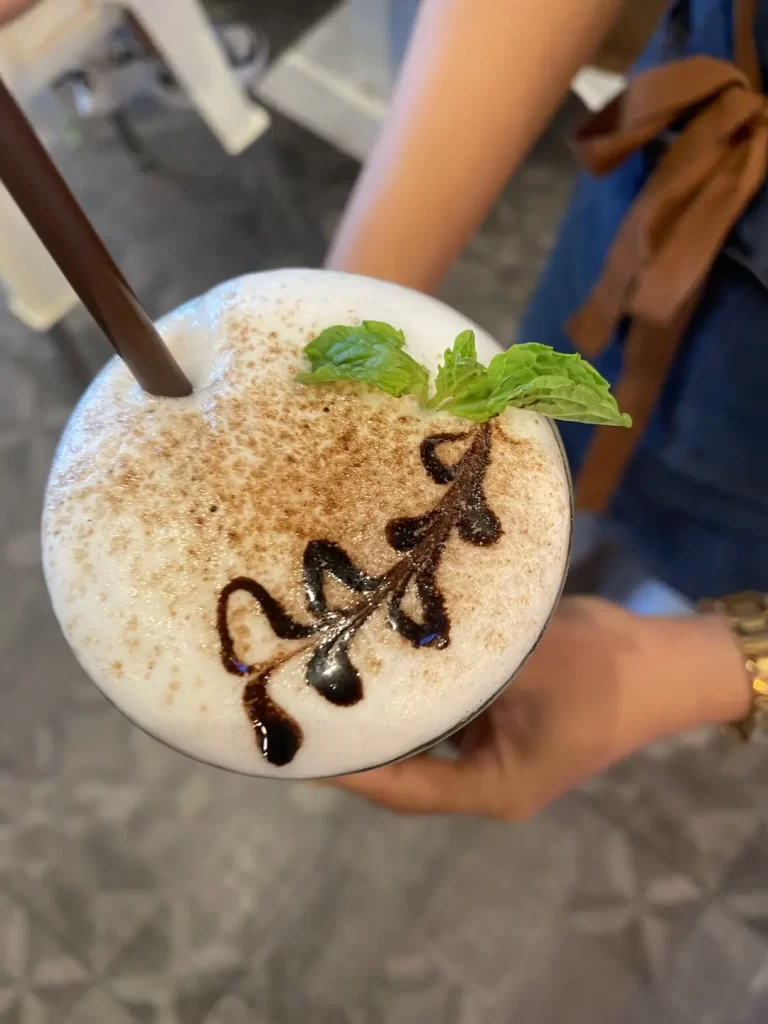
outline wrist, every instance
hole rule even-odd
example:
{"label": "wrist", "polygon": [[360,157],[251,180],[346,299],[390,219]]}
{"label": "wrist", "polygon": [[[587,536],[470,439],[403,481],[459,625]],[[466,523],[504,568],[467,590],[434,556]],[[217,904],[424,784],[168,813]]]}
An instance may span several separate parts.
{"label": "wrist", "polygon": [[718,616],[693,616],[684,618],[642,618],[638,624],[642,655],[639,660],[646,685],[652,686],[660,719],[655,725],[659,731],[668,734],[703,725],[733,722],[742,718],[748,713],[751,703],[751,690],[743,656],[726,622]]}

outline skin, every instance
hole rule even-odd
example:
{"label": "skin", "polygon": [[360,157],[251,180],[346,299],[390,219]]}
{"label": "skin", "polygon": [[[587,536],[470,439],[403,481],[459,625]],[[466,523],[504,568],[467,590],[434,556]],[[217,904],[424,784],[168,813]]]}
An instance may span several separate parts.
{"label": "skin", "polygon": [[[537,0],[534,13],[524,0],[425,0],[385,125],[344,216],[327,260],[330,267],[392,280],[423,291],[434,290],[560,102],[575,71],[590,57],[621,8],[620,0]],[[470,813],[511,821],[531,815],[557,796],[654,739],[699,725],[739,719],[749,711],[750,689],[742,657],[726,625],[716,618],[644,619],[596,598],[565,599],[538,649],[506,692],[458,737],[458,759],[451,761],[425,754],[393,766],[336,780],[336,784],[393,810],[416,813]]]}
{"label": "skin", "polygon": [[431,292],[439,283],[565,95],[574,73],[590,56],[621,9],[621,0],[536,0],[534,18],[529,0],[424,0],[385,125],[344,216],[329,256],[328,265],[390,280]]}
{"label": "skin", "polygon": [[34,4],[37,0],[0,0],[0,26],[10,21],[19,14]]}

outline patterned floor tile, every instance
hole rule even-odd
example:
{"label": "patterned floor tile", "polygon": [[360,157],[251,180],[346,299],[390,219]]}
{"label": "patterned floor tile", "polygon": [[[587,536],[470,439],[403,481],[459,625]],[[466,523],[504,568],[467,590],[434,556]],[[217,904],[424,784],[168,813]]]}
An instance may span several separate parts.
{"label": "patterned floor tile", "polygon": [[146,1024],[202,1024],[215,1005],[235,987],[243,972],[241,951],[231,936],[222,936],[217,916],[190,899],[166,897],[157,914],[143,925],[109,968],[109,986],[130,1014]]}
{"label": "patterned floor tile", "polygon": [[110,992],[100,985],[94,985],[82,999],[72,1009],[66,1019],[66,1024],[136,1024],[136,1018],[132,1017],[114,997]]}
{"label": "patterned floor tile", "polygon": [[[299,912],[259,946],[263,954],[252,962],[238,993],[254,1011],[271,1020],[303,1019],[311,1010],[359,1015],[362,1021],[436,1019],[504,1024],[513,1007],[529,1008],[519,1019],[555,1019],[557,1006],[562,1010],[565,988],[552,998],[552,980],[568,962],[570,982],[584,976],[583,1019],[600,1019],[594,1011],[617,1014],[634,1000],[651,998],[651,986],[684,940],[702,909],[701,894],[695,883],[668,870],[655,853],[598,818],[582,801],[565,802],[526,825],[512,827],[472,821],[405,822],[394,831],[387,816],[366,810],[351,821],[337,819],[332,861],[323,859],[323,870],[302,893]],[[376,852],[386,835],[390,841],[386,859]],[[311,922],[323,920],[325,929],[320,934]]]}
{"label": "patterned floor tile", "polygon": [[90,986],[90,977],[83,965],[69,955],[59,943],[43,929],[24,905],[0,890],[0,1024],[54,1024],[66,1019],[75,1006],[80,1002]]}
{"label": "patterned floor tile", "polygon": [[456,828],[452,822],[399,819],[369,808],[353,798],[346,798],[332,819],[332,829],[299,874],[288,877],[281,911],[266,931],[255,916],[249,944],[253,951],[240,993],[254,1010],[271,1020],[302,1019],[311,1009],[350,1012],[362,1003],[367,986],[390,956],[397,954],[413,929],[445,858],[450,857]]}
{"label": "patterned floor tile", "polygon": [[664,993],[669,1002],[700,1024],[751,1024],[768,1019],[768,944],[714,903],[706,911],[670,966],[670,971],[664,983]]}
{"label": "patterned floor tile", "polygon": [[731,866],[723,885],[723,900],[730,913],[752,929],[768,944],[768,825],[761,823],[754,835]]}
{"label": "patterned floor tile", "polygon": [[624,1007],[620,1015],[615,1020],[615,1024],[699,1024],[698,1020],[691,1017],[654,992],[644,992],[633,999],[628,1006]]}
{"label": "patterned floor tile", "polygon": [[264,1017],[254,1015],[253,1010],[239,997],[231,995],[225,995],[211,1010],[204,1020],[204,1024],[269,1024]]}
{"label": "patterned floor tile", "polygon": [[702,890],[691,878],[668,867],[648,845],[636,843],[624,830],[613,827],[607,829],[601,824],[593,828],[595,843],[586,841],[580,852],[583,869],[566,906],[568,940],[579,944],[585,941],[602,951],[608,962],[619,964],[650,986],[665,975],[670,958],[691,930],[703,907]]}
{"label": "patterned floor tile", "polygon": [[764,794],[759,784],[768,763],[768,751],[759,745],[739,745],[722,733],[706,731],[678,739],[666,740],[624,762],[586,785],[585,790],[592,806],[616,823],[650,842],[669,865],[693,876],[702,884],[716,891],[730,864],[738,857],[765,814]]}
{"label": "patterned floor tile", "polygon": [[[588,807],[575,799],[562,802],[535,820],[513,829],[495,829],[476,850],[464,850],[433,892],[430,906],[414,937],[415,944],[425,938],[434,955],[450,967],[451,974],[481,988],[505,1007],[538,1005],[539,992],[547,992],[567,962],[573,978],[583,973],[610,980],[597,986],[616,1012],[638,993],[649,990],[664,973],[667,962],[687,936],[702,909],[702,893],[691,880],[670,870],[648,845],[634,842],[626,833],[596,816]],[[472,892],[472,915],[461,917],[465,904],[448,893]],[[520,1014],[520,1019],[540,1019],[532,1010]],[[585,980],[586,995],[593,990]]]}
{"label": "patterned floor tile", "polygon": [[[456,976],[434,964],[423,963],[418,975],[409,975],[405,980],[401,973],[388,972],[380,976],[369,988],[360,1018],[368,1024],[419,1024],[423,1021],[439,1021],[443,1024],[479,1024],[490,1020],[486,1003],[482,995],[458,980]],[[338,1019],[340,1024],[344,1019],[340,1013]]]}
{"label": "patterned floor tile", "polygon": [[[33,829],[17,829],[13,865],[2,873],[4,884],[17,894],[80,959],[96,970],[103,970],[157,906],[156,877],[152,869],[116,831],[91,822],[77,837],[69,836],[46,820]],[[55,843],[55,849],[40,849],[43,842]]]}

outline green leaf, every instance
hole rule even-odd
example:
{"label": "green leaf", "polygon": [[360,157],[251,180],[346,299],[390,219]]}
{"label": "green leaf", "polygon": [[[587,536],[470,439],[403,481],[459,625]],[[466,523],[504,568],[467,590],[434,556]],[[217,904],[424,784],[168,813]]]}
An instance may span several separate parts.
{"label": "green leaf", "polygon": [[543,344],[519,344],[495,356],[486,369],[477,359],[474,331],[467,330],[458,335],[452,347],[446,350],[436,376],[434,396],[428,398],[429,372],[405,351],[405,335],[388,324],[377,321],[365,321],[359,325],[338,325],[326,329],[304,348],[311,369],[298,375],[299,381],[309,384],[357,381],[374,386],[395,397],[411,394],[419,395],[422,406],[478,422],[484,422],[502,413],[507,406],[529,409],[556,419],[629,427],[631,418],[620,412],[606,380],[578,354],[562,354]]}
{"label": "green leaf", "polygon": [[386,341],[390,341],[399,348],[404,348],[406,341],[405,336],[402,330],[397,330],[387,323],[371,320],[363,321],[363,327],[370,333]]}
{"label": "green leaf", "polygon": [[533,410],[553,418],[598,424],[631,426],[631,418],[620,412],[606,380],[588,363],[577,354],[561,354],[546,346],[535,344],[516,345],[493,358],[486,373],[462,394],[441,407],[457,416],[483,422],[499,414],[509,405]]}
{"label": "green leaf", "polygon": [[486,373],[485,367],[477,361],[474,330],[465,330],[456,337],[453,347],[445,350],[443,361],[438,368],[435,385],[435,394],[426,403],[426,408],[437,409],[448,399],[459,399],[480,378]]}
{"label": "green leaf", "polygon": [[425,395],[429,379],[428,371],[404,351],[405,339],[403,332],[379,321],[365,321],[360,325],[336,326],[326,329],[305,347],[304,352],[310,363],[310,371],[298,374],[298,379],[303,383],[312,384],[354,380],[372,385],[395,397],[411,394]]}

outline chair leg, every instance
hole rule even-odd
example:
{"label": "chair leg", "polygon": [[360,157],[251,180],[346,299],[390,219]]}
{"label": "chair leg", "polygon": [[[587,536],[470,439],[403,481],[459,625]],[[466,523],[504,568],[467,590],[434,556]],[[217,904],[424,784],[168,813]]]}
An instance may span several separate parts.
{"label": "chair leg", "polygon": [[198,0],[125,0],[125,5],[139,21],[165,62],[227,152],[234,155],[242,151],[265,131],[270,121],[268,113],[260,106],[249,101],[233,74],[214,30]]}

